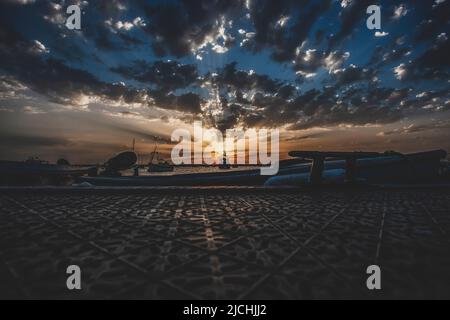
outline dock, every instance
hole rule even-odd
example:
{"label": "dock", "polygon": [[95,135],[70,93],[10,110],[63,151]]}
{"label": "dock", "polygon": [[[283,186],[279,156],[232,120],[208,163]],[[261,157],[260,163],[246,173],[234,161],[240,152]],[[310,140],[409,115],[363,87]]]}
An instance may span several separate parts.
{"label": "dock", "polygon": [[[311,190],[252,188],[182,188],[175,190],[160,188],[99,188],[86,190],[74,188],[24,188],[0,190],[0,298],[86,299],[313,299],[450,298],[450,188],[340,188]],[[82,289],[69,291],[66,287],[66,267],[78,264],[82,273]],[[381,267],[381,290],[367,290],[367,267],[375,264]]]}

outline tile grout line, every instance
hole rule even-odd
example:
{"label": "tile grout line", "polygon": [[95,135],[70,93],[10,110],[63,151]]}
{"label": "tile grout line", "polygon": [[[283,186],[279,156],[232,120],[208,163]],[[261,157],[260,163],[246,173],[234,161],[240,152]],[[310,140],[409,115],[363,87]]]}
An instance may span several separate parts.
{"label": "tile grout line", "polygon": [[387,203],[387,194],[384,194],[383,201],[383,209],[382,218],[378,235],[378,239],[376,251],[375,256],[375,265],[378,265],[381,254],[381,249],[383,238],[387,213],[387,207],[386,209]]}

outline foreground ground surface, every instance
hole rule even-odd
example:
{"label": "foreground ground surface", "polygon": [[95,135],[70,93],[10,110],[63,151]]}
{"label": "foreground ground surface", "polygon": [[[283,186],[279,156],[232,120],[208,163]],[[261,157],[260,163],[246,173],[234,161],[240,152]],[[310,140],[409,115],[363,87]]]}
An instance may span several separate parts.
{"label": "foreground ground surface", "polygon": [[[60,192],[42,191],[0,192],[0,298],[76,298],[217,299],[298,299],[321,298],[450,298],[450,189],[432,190],[334,190],[309,192],[293,191],[280,192],[241,190],[217,190],[213,192],[201,190],[171,192],[146,190],[86,191],[68,191]],[[80,266],[82,273],[82,291],[69,291],[66,287],[66,267],[72,264]],[[382,273],[382,291],[369,291],[366,286],[366,268],[373,264],[380,265]]]}

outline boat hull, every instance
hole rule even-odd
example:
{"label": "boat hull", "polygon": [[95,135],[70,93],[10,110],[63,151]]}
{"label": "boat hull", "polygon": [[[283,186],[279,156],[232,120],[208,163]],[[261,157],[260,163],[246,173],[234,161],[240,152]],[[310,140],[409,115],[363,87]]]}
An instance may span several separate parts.
{"label": "boat hull", "polygon": [[168,172],[172,172],[174,171],[174,167],[173,166],[159,165],[151,165],[147,171],[151,173]]}

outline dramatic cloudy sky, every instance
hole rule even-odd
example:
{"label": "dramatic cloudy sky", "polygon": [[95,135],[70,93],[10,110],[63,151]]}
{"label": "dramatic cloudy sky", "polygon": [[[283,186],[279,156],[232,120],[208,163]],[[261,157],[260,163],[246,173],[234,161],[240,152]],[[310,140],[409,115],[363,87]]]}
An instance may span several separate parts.
{"label": "dramatic cloudy sky", "polygon": [[[450,149],[450,30],[449,26],[450,0],[404,1],[329,0],[312,1],[302,0],[232,0],[162,1],[100,0],[94,1],[0,0],[0,159],[23,159],[34,154],[50,160],[65,156],[73,162],[99,162],[113,153],[128,148],[135,137],[139,153],[150,152],[156,140],[167,151],[172,130],[181,127],[189,128],[195,119],[222,130],[235,127],[279,128],[281,132],[281,158],[292,149],[351,150],[396,150],[404,152],[437,148]],[[82,7],[81,31],[65,28],[66,9],[71,3]],[[366,8],[372,4],[381,5],[382,30],[368,30],[366,26]]]}

